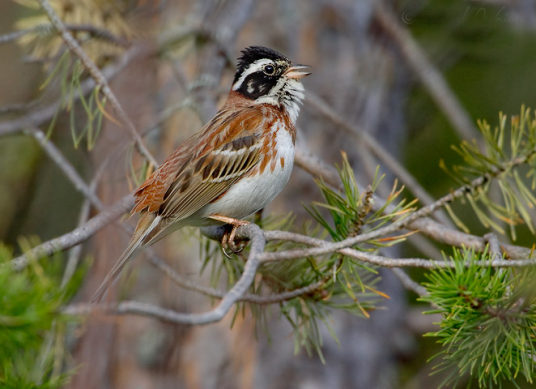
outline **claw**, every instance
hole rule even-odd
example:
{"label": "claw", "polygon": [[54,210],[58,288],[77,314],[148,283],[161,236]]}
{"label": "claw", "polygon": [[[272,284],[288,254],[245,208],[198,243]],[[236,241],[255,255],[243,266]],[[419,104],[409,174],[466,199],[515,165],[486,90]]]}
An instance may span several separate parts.
{"label": "claw", "polygon": [[243,251],[245,245],[241,244],[239,248],[235,243],[236,231],[240,226],[250,224],[250,222],[243,220],[235,219],[223,216],[217,215],[211,215],[210,218],[229,224],[233,227],[230,233],[226,232],[223,235],[221,244],[223,253],[227,258],[231,258],[226,249],[230,247],[231,253],[238,254]]}
{"label": "claw", "polygon": [[229,247],[234,254],[238,254],[242,252],[244,249],[246,245],[242,242],[240,242],[238,246],[235,244],[234,240],[228,242],[229,246]]}
{"label": "claw", "polygon": [[[229,233],[226,231],[223,235],[221,243],[221,248],[223,253],[226,257],[230,259],[231,257],[231,256],[226,250],[229,246]],[[232,247],[231,250],[232,252]]]}
{"label": "claw", "polygon": [[[226,250],[223,244],[221,247],[221,248],[224,255],[229,259],[233,258],[231,256]],[[232,249],[231,250],[232,252]]]}

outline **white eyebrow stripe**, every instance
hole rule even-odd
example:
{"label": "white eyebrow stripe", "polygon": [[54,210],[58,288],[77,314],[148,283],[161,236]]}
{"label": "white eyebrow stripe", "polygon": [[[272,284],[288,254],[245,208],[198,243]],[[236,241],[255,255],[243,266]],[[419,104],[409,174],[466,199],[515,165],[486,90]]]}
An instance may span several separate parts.
{"label": "white eyebrow stripe", "polygon": [[236,83],[233,85],[232,90],[236,91],[240,88],[246,77],[261,70],[265,65],[269,64],[273,64],[273,61],[269,59],[261,59],[252,63],[243,73]]}

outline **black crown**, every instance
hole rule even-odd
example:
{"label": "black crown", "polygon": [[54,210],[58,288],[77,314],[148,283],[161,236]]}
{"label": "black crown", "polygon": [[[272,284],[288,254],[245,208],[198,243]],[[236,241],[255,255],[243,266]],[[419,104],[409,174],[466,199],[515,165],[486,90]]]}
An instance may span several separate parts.
{"label": "black crown", "polygon": [[233,83],[234,84],[239,78],[242,73],[249,65],[258,60],[261,59],[282,60],[290,62],[288,58],[274,50],[265,47],[259,46],[250,46],[241,51],[242,55],[238,58],[237,69]]}

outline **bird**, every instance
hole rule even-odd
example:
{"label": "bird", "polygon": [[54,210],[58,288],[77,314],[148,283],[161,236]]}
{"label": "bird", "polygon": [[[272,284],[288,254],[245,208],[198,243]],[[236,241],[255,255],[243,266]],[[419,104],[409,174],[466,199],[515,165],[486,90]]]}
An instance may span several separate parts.
{"label": "bird", "polygon": [[185,226],[204,227],[229,224],[233,227],[231,233],[223,239],[232,244],[238,227],[248,223],[244,218],[262,209],[279,194],[288,181],[292,171],[295,151],[296,124],[304,94],[304,87],[300,80],[310,74],[310,66],[296,64],[275,50],[260,46],[250,46],[241,51],[233,81],[225,104],[203,128],[182,144],[148,177],[134,193],[135,203],[131,214],[140,213],[141,217],[126,249],[99,287],[91,301],[96,302],[101,300],[110,284],[115,280],[128,260],[143,247],[154,243],[170,233]]}

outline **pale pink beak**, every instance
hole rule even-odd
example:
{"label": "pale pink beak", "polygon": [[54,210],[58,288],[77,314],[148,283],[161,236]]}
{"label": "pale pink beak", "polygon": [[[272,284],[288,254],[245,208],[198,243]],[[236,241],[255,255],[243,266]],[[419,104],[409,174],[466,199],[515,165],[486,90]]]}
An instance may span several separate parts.
{"label": "pale pink beak", "polygon": [[306,71],[302,71],[305,69],[310,69],[310,66],[306,65],[295,65],[291,67],[285,72],[285,76],[289,78],[296,79],[300,79],[309,75],[313,73]]}

